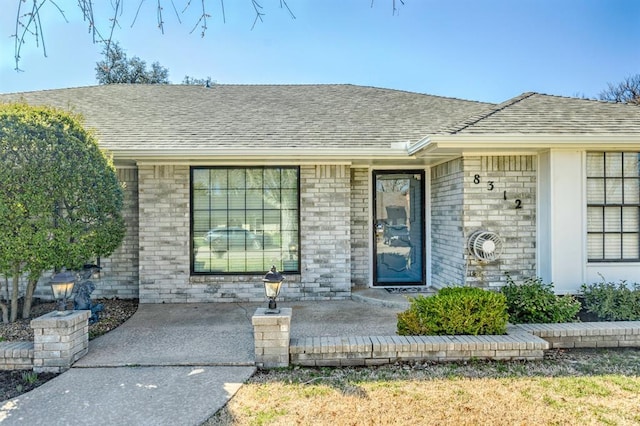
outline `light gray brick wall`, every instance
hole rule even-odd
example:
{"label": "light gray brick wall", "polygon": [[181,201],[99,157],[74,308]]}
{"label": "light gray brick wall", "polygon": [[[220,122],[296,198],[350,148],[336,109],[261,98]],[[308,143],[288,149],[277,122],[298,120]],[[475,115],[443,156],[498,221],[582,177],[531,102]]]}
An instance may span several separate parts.
{"label": "light gray brick wall", "polygon": [[139,271],[139,247],[138,238],[139,228],[138,195],[138,173],[136,168],[123,168],[117,170],[118,179],[123,185],[124,198],[123,215],[126,226],[125,237],[120,247],[108,258],[101,259],[101,265],[103,269],[100,275],[100,279],[93,279],[97,289],[92,293],[92,297],[100,297],[129,299],[138,297]]}
{"label": "light gray brick wall", "polygon": [[[190,276],[189,229],[190,224],[189,191],[189,166],[140,166],[139,171],[140,235],[140,303],[168,303],[264,301],[263,275],[244,275]],[[286,276],[281,295],[281,300],[316,300],[350,298],[350,172],[346,165],[301,166],[301,275]]]}
{"label": "light gray brick wall", "polygon": [[524,277],[535,277],[536,269],[536,168],[537,162],[535,156],[485,156],[483,157],[464,157],[464,197],[463,218],[465,239],[476,230],[482,229],[498,233],[503,241],[503,249],[501,257],[495,261],[487,263],[478,262],[467,253],[468,267],[467,284],[488,288],[498,288],[505,284],[507,273],[516,280],[520,280]]}
{"label": "light gray brick wall", "polygon": [[[200,275],[191,277],[189,286],[184,291],[187,297],[188,302],[262,302],[266,302],[263,282],[264,274],[260,275]],[[286,274],[278,301],[289,301],[302,299],[299,282],[300,282],[300,276]]]}
{"label": "light gray brick wall", "polygon": [[349,298],[351,293],[351,232],[350,171],[347,165],[318,165],[316,166],[303,166],[300,171],[301,187],[301,264],[302,272],[300,286],[303,300],[320,300]]}
{"label": "light gray brick wall", "polygon": [[463,217],[464,195],[464,176],[462,159],[457,159],[436,166],[431,169],[431,285],[437,288],[463,283],[465,270]]}
{"label": "light gray brick wall", "polygon": [[[431,185],[432,285],[438,288],[454,284],[465,284],[488,288],[498,288],[505,284],[507,273],[516,280],[535,276],[536,268],[535,250],[536,232],[536,156],[478,156],[461,158],[433,167],[431,171]],[[467,239],[476,230],[485,230],[498,233],[503,239],[503,250],[500,258],[492,262],[480,262],[470,255],[467,249]]]}
{"label": "light gray brick wall", "polygon": [[139,167],[139,228],[140,262],[139,268],[140,286],[139,291],[141,303],[172,303],[189,302],[188,294],[189,284],[189,234],[190,230],[189,209],[189,166],[160,166],[146,165]]}
{"label": "light gray brick wall", "polygon": [[364,287],[368,286],[371,267],[370,263],[369,244],[371,232],[369,221],[370,216],[369,205],[370,192],[369,183],[369,170],[366,168],[351,168],[351,223],[351,281],[354,286]]}

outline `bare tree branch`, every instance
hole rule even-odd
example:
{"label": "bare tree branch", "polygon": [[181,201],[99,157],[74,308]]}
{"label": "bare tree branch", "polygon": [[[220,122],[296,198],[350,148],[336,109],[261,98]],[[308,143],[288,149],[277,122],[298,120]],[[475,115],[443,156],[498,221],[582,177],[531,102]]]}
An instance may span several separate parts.
{"label": "bare tree branch", "polygon": [[640,73],[626,78],[621,82],[616,84],[608,83],[608,88],[599,94],[599,99],[619,103],[626,103],[634,105],[640,105]]}
{"label": "bare tree branch", "polygon": [[253,30],[259,18],[260,22],[263,22],[262,15],[263,17],[264,13],[260,11],[262,10],[262,6],[255,0],[251,0],[252,2],[253,7],[256,14],[253,24],[251,28]]}
{"label": "bare tree branch", "polygon": [[[193,28],[190,33],[193,33],[200,23],[202,23],[201,27],[202,29],[201,33],[201,37],[204,37],[207,29],[207,20],[210,16],[206,11],[206,9],[205,0],[201,0],[201,14],[198,20]],[[183,14],[190,5],[192,0],[189,0],[189,1],[183,12]]]}
{"label": "bare tree branch", "polygon": [[286,8],[290,15],[292,19],[296,19],[296,18],[292,11],[289,7],[286,0],[280,0],[280,8],[282,9],[284,4],[285,9]]}
{"label": "bare tree branch", "polygon": [[158,28],[160,29],[162,34],[164,34],[164,21],[162,16],[162,12],[163,8],[161,4],[161,0],[157,0],[157,12]]}
{"label": "bare tree branch", "polygon": [[224,4],[224,0],[220,0],[221,4],[221,9],[222,13],[223,23],[226,23],[226,18]]}
{"label": "bare tree branch", "polygon": [[[47,57],[47,52],[44,35],[44,24],[41,19],[41,11],[48,6],[57,10],[64,19],[68,23],[64,10],[58,5],[56,0],[14,0],[17,4],[16,24],[14,32],[11,36],[15,38],[14,45],[15,70],[20,71],[19,67],[22,49],[27,39],[32,38],[35,42],[37,49],[42,48],[44,56]],[[91,35],[93,43],[102,43],[109,49],[117,29],[121,28],[119,21],[124,14],[124,0],[109,0],[113,15],[103,19],[108,22],[105,35],[101,32],[99,22],[101,17],[96,15],[93,5],[100,4],[95,0],[77,0],[77,7],[81,13],[84,21],[88,23],[88,30]],[[156,15],[158,28],[163,35],[165,22],[163,12],[167,1],[169,1],[179,23],[182,23],[179,15],[183,14],[193,6],[193,0],[185,0],[185,5],[180,14],[173,0],[156,0]],[[201,36],[204,37],[208,28],[208,20],[211,16],[208,9],[212,0],[199,0],[199,16],[190,32],[192,33],[199,27]],[[255,28],[258,21],[263,22],[263,17],[266,13],[258,0],[249,0],[255,13],[251,29]],[[134,26],[141,12],[145,0],[139,0],[130,27]],[[280,9],[286,9],[292,19],[297,19],[286,0],[279,0]],[[220,9],[223,22],[226,22],[225,0],[220,0]],[[397,2],[403,6],[406,0],[392,0],[394,16],[398,11]],[[374,0],[371,1],[372,8]]]}
{"label": "bare tree branch", "polygon": [[171,0],[171,4],[174,12],[176,16],[176,18],[180,24],[182,23],[181,19],[174,2],[175,1]]}
{"label": "bare tree branch", "polygon": [[399,14],[399,11],[396,5],[397,4],[396,1],[400,1],[398,2],[402,5],[404,5],[404,0],[393,0],[392,4],[393,8],[393,12],[391,13],[394,15]]}
{"label": "bare tree branch", "polygon": [[[22,1],[19,2],[17,11],[15,33],[11,36],[15,37],[14,52],[14,56],[16,63],[15,71],[20,71],[19,64],[21,49],[28,34],[34,37],[37,48],[42,44],[44,57],[47,57],[46,47],[43,36],[42,25],[40,18],[40,10],[44,4],[48,1],[56,7],[67,23],[68,21],[63,11],[54,0],[33,0],[31,7],[31,11],[22,14]],[[23,31],[18,36],[20,27]],[[26,19],[26,23],[22,20]]]}
{"label": "bare tree branch", "polygon": [[140,0],[135,14],[132,22],[130,28],[132,28],[135,24],[139,15],[139,13],[141,9],[144,2],[144,0]]}
{"label": "bare tree branch", "polygon": [[[405,3],[404,0],[396,0],[392,0],[392,15],[396,15],[400,13],[399,12],[396,1],[400,1],[399,2],[403,7]],[[371,0],[371,5],[369,6],[373,9],[375,0]]]}

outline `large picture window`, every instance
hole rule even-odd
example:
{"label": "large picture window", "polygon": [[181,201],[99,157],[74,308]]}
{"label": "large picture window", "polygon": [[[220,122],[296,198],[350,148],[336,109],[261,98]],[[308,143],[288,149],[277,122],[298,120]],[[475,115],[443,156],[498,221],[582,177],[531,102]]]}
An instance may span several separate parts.
{"label": "large picture window", "polygon": [[640,152],[589,152],[587,156],[587,205],[588,261],[640,261]]}
{"label": "large picture window", "polygon": [[274,265],[281,271],[299,273],[299,168],[292,167],[192,167],[191,172],[191,221],[192,273],[200,274],[263,274]]}

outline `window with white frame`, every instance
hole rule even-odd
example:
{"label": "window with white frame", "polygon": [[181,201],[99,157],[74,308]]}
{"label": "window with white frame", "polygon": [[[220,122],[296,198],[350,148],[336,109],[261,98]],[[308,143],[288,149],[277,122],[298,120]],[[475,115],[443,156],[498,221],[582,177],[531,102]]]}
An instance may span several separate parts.
{"label": "window with white frame", "polygon": [[191,242],[192,262],[191,269],[194,274],[264,274],[274,265],[281,271],[299,273],[299,167],[191,167]]}
{"label": "window with white frame", "polygon": [[588,259],[590,262],[633,261],[640,261],[640,152],[588,152],[587,157],[587,242]]}

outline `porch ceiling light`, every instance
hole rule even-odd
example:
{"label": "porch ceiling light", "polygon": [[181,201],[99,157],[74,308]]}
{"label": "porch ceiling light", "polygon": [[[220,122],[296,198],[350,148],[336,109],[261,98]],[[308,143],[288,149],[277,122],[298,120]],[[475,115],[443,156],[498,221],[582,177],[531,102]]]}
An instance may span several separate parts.
{"label": "porch ceiling light", "polygon": [[277,308],[276,299],[280,292],[282,283],[285,279],[283,275],[279,272],[277,270],[275,266],[272,266],[271,270],[267,272],[263,280],[265,291],[265,296],[269,299],[268,308],[265,312],[268,313],[278,313],[281,311]]}
{"label": "porch ceiling light", "polygon": [[59,273],[53,275],[50,280],[50,284],[52,289],[54,299],[58,300],[57,307],[58,313],[64,313],[66,310],[67,300],[72,293],[75,282],[75,275],[63,268]]}

